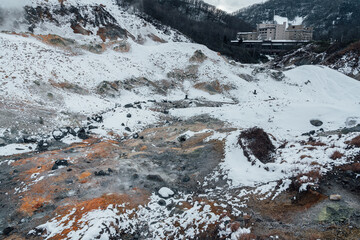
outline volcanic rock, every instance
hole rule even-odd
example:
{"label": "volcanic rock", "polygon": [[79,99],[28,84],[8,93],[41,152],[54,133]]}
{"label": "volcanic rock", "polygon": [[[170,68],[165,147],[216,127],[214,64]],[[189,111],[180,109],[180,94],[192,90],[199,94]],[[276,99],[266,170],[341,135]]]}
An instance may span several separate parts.
{"label": "volcanic rock", "polygon": [[318,127],[322,126],[323,124],[323,122],[319,120],[315,119],[311,119],[313,120],[310,120],[310,122],[313,126]]}

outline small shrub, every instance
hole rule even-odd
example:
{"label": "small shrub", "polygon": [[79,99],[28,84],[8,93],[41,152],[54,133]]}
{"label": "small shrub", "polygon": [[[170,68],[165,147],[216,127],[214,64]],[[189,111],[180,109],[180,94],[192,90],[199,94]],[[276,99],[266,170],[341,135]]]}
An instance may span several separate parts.
{"label": "small shrub", "polygon": [[326,146],[326,144],[321,142],[319,142],[315,140],[311,141],[311,138],[310,140],[306,142],[307,141],[301,141],[300,144],[302,145],[306,145],[315,146],[313,147],[318,146]]}
{"label": "small shrub", "polygon": [[310,164],[310,166],[315,166],[320,165],[318,162],[314,161],[313,160]]}
{"label": "small shrub", "polygon": [[[319,169],[315,169],[306,173],[301,173],[298,175],[292,178],[292,181],[289,187],[290,190],[293,190],[298,192],[302,184],[309,182],[315,183],[319,181],[321,177],[321,174]],[[303,177],[308,177],[304,179]]]}
{"label": "small shrub", "polygon": [[326,144],[321,142],[309,142],[308,144],[312,146],[326,146]]}
{"label": "small shrub", "polygon": [[339,152],[340,151],[335,151],[330,158],[334,160],[336,160],[341,158],[345,155]]}
{"label": "small shrub", "polygon": [[275,148],[270,139],[268,135],[263,129],[256,127],[252,128],[244,131],[240,134],[238,142],[243,149],[245,155],[251,162],[250,158],[249,151],[251,151],[253,155],[263,163],[273,162],[273,160],[274,160],[272,156],[275,152]]}
{"label": "small shrub", "polygon": [[200,50],[196,50],[193,56],[190,58],[190,62],[197,62],[201,63],[205,61],[207,58],[207,56]]}
{"label": "small shrub", "polygon": [[340,169],[344,171],[348,171],[348,170],[352,171],[356,173],[360,173],[360,163],[354,163],[352,164],[344,165],[339,167]]}
{"label": "small shrub", "polygon": [[345,143],[356,147],[360,147],[360,135],[354,138],[350,141],[348,141]]}
{"label": "small shrub", "polygon": [[302,176],[306,176],[311,179],[314,180],[319,180],[321,177],[320,171],[317,169],[318,170],[313,170],[307,173],[303,174],[302,175]]}

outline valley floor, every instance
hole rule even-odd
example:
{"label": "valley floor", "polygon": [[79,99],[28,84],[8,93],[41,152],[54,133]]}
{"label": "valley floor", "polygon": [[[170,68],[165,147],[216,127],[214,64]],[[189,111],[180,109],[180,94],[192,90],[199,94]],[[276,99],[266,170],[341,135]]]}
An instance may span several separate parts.
{"label": "valley floor", "polygon": [[0,227],[2,239],[271,239],[360,239],[360,111],[359,82],[339,72],[323,66],[306,65],[286,71],[276,71],[265,64],[247,65],[231,61],[201,45],[190,43],[187,38],[172,30],[162,31],[133,15],[108,8],[128,32],[128,36],[117,40],[74,34],[66,24],[53,27],[45,22],[32,33],[0,32]]}

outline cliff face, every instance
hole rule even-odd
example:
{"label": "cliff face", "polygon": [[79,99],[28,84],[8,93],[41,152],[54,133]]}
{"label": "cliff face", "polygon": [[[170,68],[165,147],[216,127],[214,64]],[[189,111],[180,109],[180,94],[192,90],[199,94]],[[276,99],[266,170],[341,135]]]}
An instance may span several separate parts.
{"label": "cliff face", "polygon": [[50,8],[45,6],[32,7],[28,6],[25,7],[25,18],[30,26],[29,25],[29,30],[33,32],[38,25],[44,22],[50,22],[59,26],[69,24],[75,33],[87,35],[91,35],[95,34],[100,36],[103,41],[107,39],[114,40],[118,38],[123,39],[127,39],[127,31],[121,27],[114,17],[107,11],[105,9],[103,5],[91,6],[85,6],[59,5],[59,6]]}
{"label": "cliff face", "polygon": [[[106,1],[101,4],[91,1],[84,3],[77,1],[67,1],[61,2],[53,0],[51,1],[43,1],[29,0],[21,6],[15,7],[0,8],[0,29],[7,31],[19,31],[30,32],[35,34],[54,33],[58,33],[64,37],[69,36],[70,38],[74,34],[93,36],[100,36],[103,41],[107,40],[126,39],[129,37],[133,40],[138,41],[146,41],[148,37],[155,39],[158,37],[160,41],[166,41],[170,40],[179,41],[189,41],[189,39],[179,32],[159,22],[150,23],[148,27],[141,26],[148,22],[140,16],[128,13],[125,8],[119,7],[114,1]],[[119,18],[122,14],[123,18]]]}

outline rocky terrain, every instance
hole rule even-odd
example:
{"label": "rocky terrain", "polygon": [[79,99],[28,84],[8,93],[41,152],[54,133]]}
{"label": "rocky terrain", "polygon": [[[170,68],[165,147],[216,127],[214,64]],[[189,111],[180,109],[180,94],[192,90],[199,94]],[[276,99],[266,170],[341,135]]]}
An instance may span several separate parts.
{"label": "rocky terrain", "polygon": [[275,58],[270,64],[270,65],[276,69],[288,69],[297,66],[312,64],[317,64],[327,66],[353,78],[360,80],[360,42],[358,41],[356,42],[346,43],[328,43],[324,42],[312,43],[293,51],[291,51]]}
{"label": "rocky terrain", "polygon": [[0,34],[0,200],[0,238],[5,239],[360,239],[359,177],[360,173],[360,98],[358,94],[359,82],[339,71],[320,65],[306,65],[275,69],[266,64],[248,65],[232,61],[202,45],[191,43],[190,39],[170,27],[151,23],[108,0],[99,3],[95,0],[80,1],[32,0],[23,8],[15,10],[24,16],[15,22],[8,20]]}

